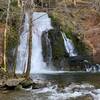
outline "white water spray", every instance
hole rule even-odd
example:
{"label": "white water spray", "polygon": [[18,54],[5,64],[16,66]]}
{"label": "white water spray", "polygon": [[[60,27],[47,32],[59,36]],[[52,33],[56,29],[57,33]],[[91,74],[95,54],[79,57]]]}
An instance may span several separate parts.
{"label": "white water spray", "polygon": [[78,56],[77,55],[77,51],[76,53],[75,48],[71,40],[67,38],[64,32],[61,32],[64,42],[65,48],[70,57]]}
{"label": "white water spray", "polygon": [[31,73],[40,72],[44,71],[45,69],[46,71],[46,67],[47,67],[45,62],[43,60],[42,49],[42,45],[41,40],[42,34],[44,31],[48,31],[48,30],[52,29],[51,22],[51,21],[47,14],[45,13],[39,13],[35,12],[34,14],[33,12],[33,30],[32,28],[33,32],[33,34],[32,38],[33,36],[32,41],[32,52],[31,67]]}

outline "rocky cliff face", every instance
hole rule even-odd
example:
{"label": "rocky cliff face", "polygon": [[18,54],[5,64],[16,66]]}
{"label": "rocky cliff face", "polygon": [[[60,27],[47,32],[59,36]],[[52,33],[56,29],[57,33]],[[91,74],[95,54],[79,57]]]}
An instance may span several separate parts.
{"label": "rocky cliff face", "polygon": [[90,54],[93,56],[93,61],[96,63],[100,63],[100,14],[94,13],[90,13],[92,14],[89,14],[84,22],[84,26],[86,33],[85,31],[85,36],[84,41],[85,41],[88,46],[89,44],[89,46],[91,50]]}
{"label": "rocky cliff face", "polygon": [[[76,5],[73,5],[70,1],[70,3],[67,2],[66,4],[64,1],[60,1],[57,6],[55,10],[54,8],[53,14],[54,18],[59,22],[63,30],[67,33],[66,35],[68,35],[68,32],[71,30],[71,32],[75,33],[77,33],[73,35],[76,35],[78,39],[84,43],[87,49],[87,52],[91,58],[93,58],[94,63],[100,63],[100,59],[99,61],[100,55],[100,11],[99,13],[100,9],[100,2],[97,0],[78,0],[78,2],[76,2]],[[76,46],[80,45],[80,42],[78,42],[77,41]],[[81,48],[77,48],[80,49],[82,52]],[[82,54],[85,55],[85,54],[86,53]]]}

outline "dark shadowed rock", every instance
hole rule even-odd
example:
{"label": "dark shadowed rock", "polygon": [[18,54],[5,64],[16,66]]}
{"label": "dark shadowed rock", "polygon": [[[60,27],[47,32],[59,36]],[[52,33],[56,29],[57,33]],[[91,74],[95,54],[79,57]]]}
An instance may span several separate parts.
{"label": "dark shadowed rock", "polygon": [[[28,80],[24,80],[19,84],[21,84],[23,88],[28,88],[33,85],[33,81],[30,79],[26,79]],[[35,83],[34,82],[34,84],[35,84]]]}

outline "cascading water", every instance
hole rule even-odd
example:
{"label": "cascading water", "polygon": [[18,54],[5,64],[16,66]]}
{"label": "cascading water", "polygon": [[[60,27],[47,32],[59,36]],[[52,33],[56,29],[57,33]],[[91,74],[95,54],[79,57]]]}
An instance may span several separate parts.
{"label": "cascading water", "polygon": [[40,72],[46,69],[46,63],[43,61],[42,48],[41,40],[42,34],[44,31],[48,31],[48,30],[52,29],[51,22],[51,21],[47,14],[45,13],[39,13],[35,12],[34,14],[33,12],[33,30],[32,28],[33,32],[32,36],[33,34],[32,39],[32,52],[31,67],[31,73],[38,72]]}
{"label": "cascading water", "polygon": [[98,64],[91,64],[89,61],[85,60],[84,59],[84,63],[86,72],[100,72],[100,65]]}
{"label": "cascading water", "polygon": [[[32,31],[32,48],[31,63],[31,71],[29,72],[34,73],[36,73],[41,72],[47,69],[45,68],[47,67],[45,62],[43,61],[42,50],[41,38],[44,31],[48,31],[48,30],[52,29],[51,23],[51,19],[49,18],[47,13],[41,12],[34,12],[32,16],[33,16],[32,18],[33,22]],[[17,61],[16,69],[16,73],[22,73],[26,71],[26,67],[28,58],[28,40],[29,24],[29,18],[27,12],[25,15],[24,29],[20,37],[20,44],[18,48]]]}
{"label": "cascading water", "polygon": [[78,55],[76,51],[75,52],[75,48],[71,40],[67,38],[64,32],[61,32],[64,42],[65,48],[70,57],[73,57]]}
{"label": "cascading water", "polygon": [[25,16],[24,26],[23,31],[20,36],[20,44],[18,48],[17,55],[16,68],[16,73],[23,73],[25,70],[26,64],[27,66],[28,54],[28,40],[29,26],[29,20],[28,13],[26,13]]}

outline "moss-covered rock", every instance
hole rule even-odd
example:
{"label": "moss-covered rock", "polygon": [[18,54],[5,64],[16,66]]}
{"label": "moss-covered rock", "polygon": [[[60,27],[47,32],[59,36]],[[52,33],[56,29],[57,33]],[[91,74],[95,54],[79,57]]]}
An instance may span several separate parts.
{"label": "moss-covered rock", "polygon": [[56,19],[54,19],[51,15],[53,29],[50,31],[49,32],[49,38],[51,42],[52,49],[52,53],[53,59],[52,59],[54,66],[58,66],[55,68],[59,69],[64,68],[68,70],[69,70],[69,68],[67,60],[67,56],[68,56],[65,50],[63,39],[61,33],[60,25],[59,24]]}
{"label": "moss-covered rock", "polygon": [[27,80],[23,80],[20,84],[21,84],[23,88],[28,88],[33,85],[33,81],[30,79],[25,79]]}

